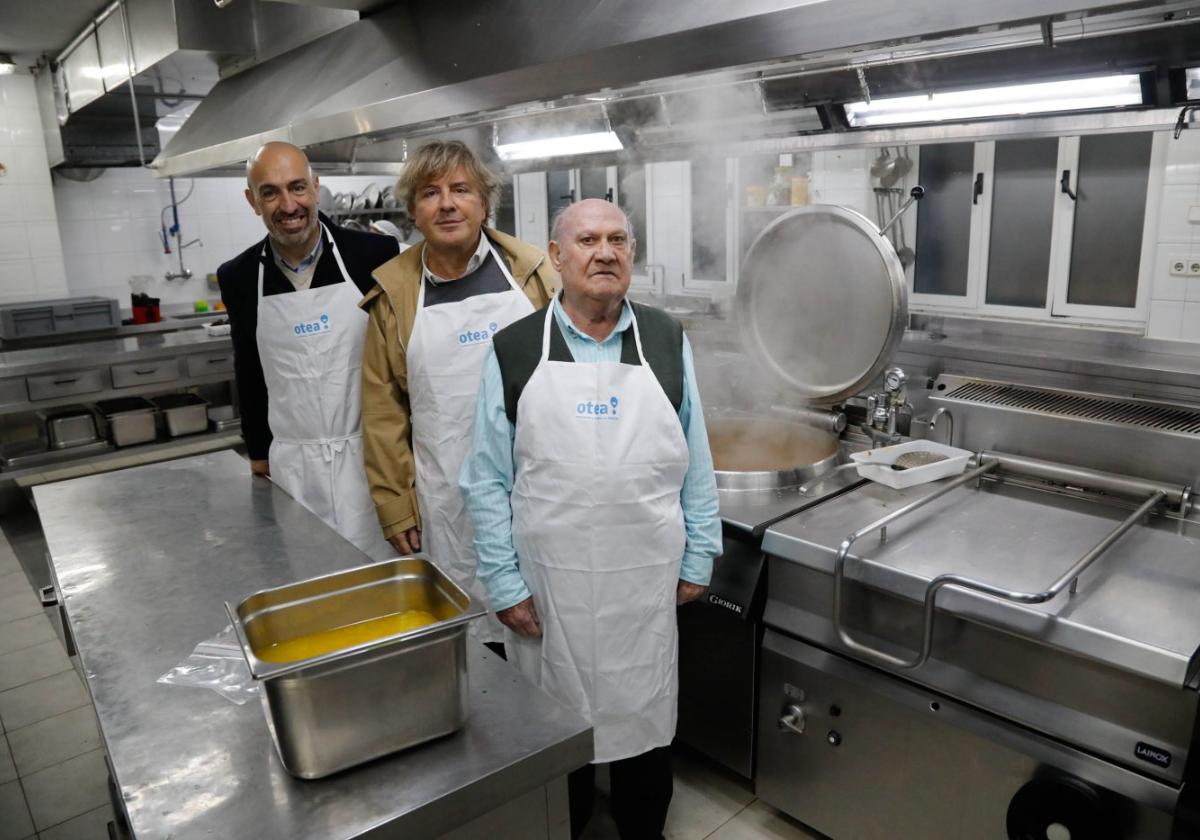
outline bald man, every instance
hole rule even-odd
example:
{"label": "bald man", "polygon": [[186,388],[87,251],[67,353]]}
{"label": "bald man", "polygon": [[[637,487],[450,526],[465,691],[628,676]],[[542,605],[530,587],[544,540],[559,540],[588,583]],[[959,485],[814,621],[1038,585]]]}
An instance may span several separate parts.
{"label": "bald man", "polygon": [[319,183],[302,151],[289,143],[274,142],[263,145],[247,163],[246,201],[264,223],[268,236],[218,268],[219,285],[231,325],[243,435],[254,474],[268,477],[370,557],[381,560],[396,555],[380,533],[363,468],[361,421],[361,365],[368,316],[357,305],[374,283],[371,272],[400,252],[395,238],[340,228],[317,212]]}

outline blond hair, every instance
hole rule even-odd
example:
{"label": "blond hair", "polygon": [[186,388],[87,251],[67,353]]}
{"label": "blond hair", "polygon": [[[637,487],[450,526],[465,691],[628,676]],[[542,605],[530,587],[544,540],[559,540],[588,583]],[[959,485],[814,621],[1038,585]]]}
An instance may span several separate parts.
{"label": "blond hair", "polygon": [[499,201],[500,181],[483,163],[471,149],[459,140],[446,141],[432,141],[422,146],[406,162],[395,189],[399,202],[412,214],[414,210],[416,194],[421,187],[453,171],[461,166],[483,198],[488,216]]}

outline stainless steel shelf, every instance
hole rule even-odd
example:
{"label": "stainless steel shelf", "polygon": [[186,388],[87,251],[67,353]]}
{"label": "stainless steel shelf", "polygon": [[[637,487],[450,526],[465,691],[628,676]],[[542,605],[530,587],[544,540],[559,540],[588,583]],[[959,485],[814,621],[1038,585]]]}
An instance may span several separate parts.
{"label": "stainless steel shelf", "polygon": [[47,464],[0,473],[0,482],[13,481],[23,486],[34,486],[89,474],[100,473],[128,467],[168,460],[188,455],[196,455],[231,448],[241,442],[239,430],[210,432],[112,450],[63,463]]}

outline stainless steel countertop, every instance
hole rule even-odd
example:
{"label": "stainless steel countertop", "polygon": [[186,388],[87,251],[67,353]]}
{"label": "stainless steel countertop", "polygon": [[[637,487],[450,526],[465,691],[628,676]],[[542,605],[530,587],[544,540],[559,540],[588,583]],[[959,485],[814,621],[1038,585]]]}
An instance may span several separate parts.
{"label": "stainless steel countertop", "polygon": [[[1200,613],[1195,606],[1200,590],[1200,524],[1153,517],[1148,525],[1136,525],[1080,576],[1078,594],[1063,593],[1039,606],[1021,606],[986,595],[949,588],[938,594],[938,608],[1180,687],[1188,680],[1190,663],[1200,647]],[[980,489],[962,487],[888,527],[887,541],[881,544],[876,532],[857,541],[846,568],[847,577],[913,600],[922,600],[927,583],[941,573],[957,573],[1011,590],[1042,591],[1130,513],[1128,509],[987,480]],[[898,491],[870,482],[834,501],[779,522],[766,531],[762,548],[768,554],[831,574],[840,543],[847,535],[937,488],[934,483]]]}
{"label": "stainless steel countertop", "polygon": [[830,474],[809,484],[805,494],[801,494],[799,486],[770,489],[748,490],[719,490],[719,514],[723,522],[755,539],[759,539],[771,525],[793,514],[811,507],[863,481],[854,471],[848,470]]}
{"label": "stainless steel countertop", "polygon": [[201,327],[163,333],[141,334],[136,336],[109,338],[85,342],[0,352],[0,379],[75,368],[84,368],[129,361],[176,356],[187,353],[213,350],[232,349],[230,336],[210,337]]}
{"label": "stainless steel countertop", "polygon": [[580,717],[555,703],[482,646],[468,640],[470,701],[467,727],[453,735],[317,782],[290,777],[279,763],[259,704],[234,705],[208,690],[160,685],[155,680],[228,623],[222,606],[257,590],[369,561],[269,481],[250,477],[246,460],[228,451],[37,487],[35,497],[59,585],[111,761],[133,827],[138,837],[335,838],[438,835],[588,762],[592,754],[591,730]]}

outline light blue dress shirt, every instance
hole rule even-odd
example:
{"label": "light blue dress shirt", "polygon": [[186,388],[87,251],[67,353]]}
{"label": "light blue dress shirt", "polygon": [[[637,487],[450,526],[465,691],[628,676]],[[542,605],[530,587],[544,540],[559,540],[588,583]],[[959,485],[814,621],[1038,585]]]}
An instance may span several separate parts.
{"label": "light blue dress shirt", "polygon": [[[512,536],[511,494],[515,472],[513,453],[515,428],[506,415],[501,371],[493,349],[484,362],[470,451],[460,471],[459,483],[475,532],[479,579],[485,584],[493,611],[504,610],[530,597],[530,592],[519,571]],[[712,458],[695,378],[692,352],[685,334],[683,344],[683,396],[678,414],[689,449],[689,466],[679,495],[687,534],[680,577],[689,582],[708,585],[714,558],[722,552],[722,534]],[[576,328],[555,297],[552,310],[574,360],[581,363],[620,362],[623,332],[632,326],[632,310],[626,304],[612,334],[601,343]]]}

